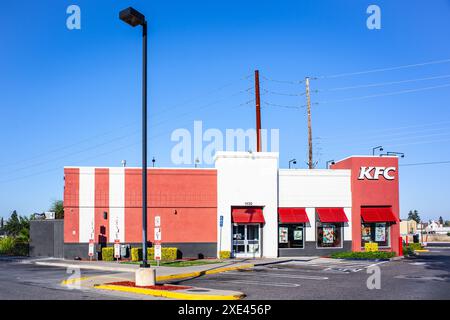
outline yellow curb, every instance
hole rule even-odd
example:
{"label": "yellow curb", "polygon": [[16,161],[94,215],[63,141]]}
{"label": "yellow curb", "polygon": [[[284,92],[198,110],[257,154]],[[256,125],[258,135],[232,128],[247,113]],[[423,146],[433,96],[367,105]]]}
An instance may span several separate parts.
{"label": "yellow curb", "polygon": [[177,299],[186,300],[237,300],[241,299],[246,295],[217,295],[195,294],[164,290],[149,289],[143,288],[131,287],[115,285],[97,285],[93,287],[97,289],[118,291],[139,294],[149,295],[157,297],[161,297]]}
{"label": "yellow curb", "polygon": [[425,249],[421,249],[417,250],[413,250],[416,252],[429,252],[429,250]]}
{"label": "yellow curb", "polygon": [[[219,268],[210,270],[194,272],[179,274],[160,276],[156,276],[156,281],[161,281],[179,279],[185,278],[196,277],[207,274],[215,274],[230,271],[244,269],[250,269],[255,266],[252,264],[244,264],[246,265]],[[96,276],[92,276],[82,277],[64,280],[61,283],[61,285],[68,285],[83,281],[94,278],[99,277],[98,275]]]}
{"label": "yellow curb", "polygon": [[244,269],[250,269],[254,267],[254,265],[252,264],[248,264],[244,265],[231,267],[226,267],[209,270],[203,271],[193,272],[181,274],[168,275],[164,276],[158,276],[156,277],[156,281],[160,281],[178,279],[194,277],[197,277],[202,275],[211,274],[215,274],[230,271]]}
{"label": "yellow curb", "polygon": [[91,278],[95,278],[93,276],[91,277],[82,277],[70,279],[64,280],[59,284],[63,285],[68,285],[83,281]]}

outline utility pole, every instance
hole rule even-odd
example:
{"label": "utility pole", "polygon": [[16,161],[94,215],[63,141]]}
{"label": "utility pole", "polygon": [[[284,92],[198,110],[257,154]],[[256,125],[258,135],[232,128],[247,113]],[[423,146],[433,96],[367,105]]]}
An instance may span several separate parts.
{"label": "utility pole", "polygon": [[260,134],[261,128],[261,120],[260,101],[260,97],[259,76],[259,70],[255,70],[255,92],[256,112],[256,126],[257,146],[257,152],[261,152],[261,132]]}
{"label": "utility pole", "polygon": [[310,78],[306,76],[305,81],[306,88],[307,106],[308,126],[308,140],[309,152],[308,165],[309,169],[313,169],[313,154],[312,147],[313,149],[312,142],[312,134],[311,115],[311,111],[310,90],[310,86],[309,82]]}

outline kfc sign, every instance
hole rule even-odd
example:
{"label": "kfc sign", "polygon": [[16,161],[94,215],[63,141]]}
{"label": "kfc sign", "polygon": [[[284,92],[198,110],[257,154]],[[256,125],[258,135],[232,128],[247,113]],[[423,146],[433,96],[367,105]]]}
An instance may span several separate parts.
{"label": "kfc sign", "polygon": [[395,167],[361,167],[360,169],[360,173],[358,179],[361,180],[367,179],[368,180],[379,180],[380,175],[384,177],[387,180],[394,180],[395,176],[394,178],[393,172],[397,171]]}

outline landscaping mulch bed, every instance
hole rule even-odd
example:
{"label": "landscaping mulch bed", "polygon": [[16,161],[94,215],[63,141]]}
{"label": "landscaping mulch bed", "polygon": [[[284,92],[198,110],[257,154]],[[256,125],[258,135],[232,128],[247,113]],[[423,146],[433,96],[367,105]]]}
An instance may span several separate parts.
{"label": "landscaping mulch bed", "polygon": [[114,285],[132,287],[149,289],[158,290],[174,291],[179,290],[191,289],[193,287],[185,286],[180,286],[168,285],[162,284],[164,285],[144,286],[137,286],[136,287],[135,282],[129,281],[120,281],[122,282],[117,282],[107,283],[107,285]]}

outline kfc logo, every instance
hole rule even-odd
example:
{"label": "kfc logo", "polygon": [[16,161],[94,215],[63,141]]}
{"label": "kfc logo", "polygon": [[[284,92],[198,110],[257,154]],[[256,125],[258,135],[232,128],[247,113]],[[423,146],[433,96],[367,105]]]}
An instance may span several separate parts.
{"label": "kfc logo", "polygon": [[379,180],[380,175],[381,175],[387,180],[393,180],[396,178],[392,175],[390,175],[391,172],[395,172],[396,168],[394,167],[361,167],[360,169],[360,173],[358,179],[361,180],[367,179],[368,180]]}

